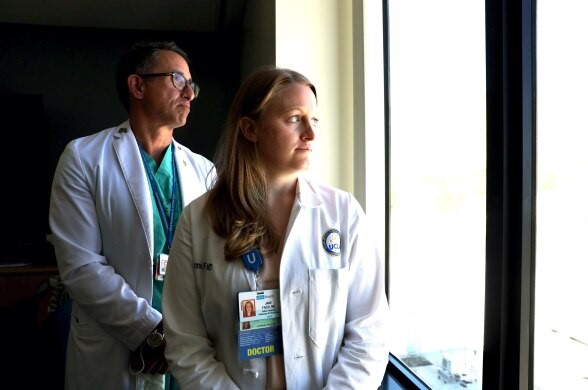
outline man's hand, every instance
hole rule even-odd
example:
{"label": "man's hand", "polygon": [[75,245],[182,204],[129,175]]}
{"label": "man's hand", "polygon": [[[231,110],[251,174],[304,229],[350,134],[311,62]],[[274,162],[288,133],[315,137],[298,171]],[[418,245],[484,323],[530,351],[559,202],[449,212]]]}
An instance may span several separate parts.
{"label": "man's hand", "polygon": [[169,370],[168,365],[164,355],[165,347],[166,343],[164,339],[160,346],[154,348],[149,346],[145,343],[143,347],[143,358],[145,362],[145,367],[142,373],[155,374],[166,374]]}
{"label": "man's hand", "polygon": [[148,336],[135,351],[132,352],[130,358],[130,364],[131,372],[135,374],[143,373],[150,374],[164,374],[168,372],[169,368],[164,354],[166,343],[163,333],[162,323],[160,323],[153,333]]}

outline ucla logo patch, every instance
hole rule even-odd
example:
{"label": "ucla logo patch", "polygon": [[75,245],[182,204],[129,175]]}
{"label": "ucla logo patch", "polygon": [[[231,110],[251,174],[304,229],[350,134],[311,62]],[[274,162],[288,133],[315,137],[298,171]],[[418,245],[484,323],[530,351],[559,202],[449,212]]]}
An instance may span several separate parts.
{"label": "ucla logo patch", "polygon": [[335,229],[328,229],[323,235],[322,240],[322,244],[324,249],[329,255],[334,256],[340,256],[341,250],[341,243],[340,232]]}

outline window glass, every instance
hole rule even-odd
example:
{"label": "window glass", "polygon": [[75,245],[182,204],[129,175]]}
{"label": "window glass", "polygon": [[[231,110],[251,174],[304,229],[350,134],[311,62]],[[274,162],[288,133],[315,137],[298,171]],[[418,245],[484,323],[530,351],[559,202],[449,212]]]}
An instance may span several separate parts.
{"label": "window glass", "polygon": [[389,301],[395,319],[392,330],[394,342],[392,353],[434,389],[481,389],[484,320],[486,196],[486,143],[485,2],[468,0],[389,0],[390,35],[389,40],[390,64],[390,181],[391,185],[389,219]]}
{"label": "window glass", "polygon": [[588,51],[585,46],[588,35],[588,3],[582,0],[537,1],[537,181],[536,226],[535,336],[534,351],[534,389],[588,389],[588,254],[586,244],[588,237],[588,128],[584,123],[588,106]]}

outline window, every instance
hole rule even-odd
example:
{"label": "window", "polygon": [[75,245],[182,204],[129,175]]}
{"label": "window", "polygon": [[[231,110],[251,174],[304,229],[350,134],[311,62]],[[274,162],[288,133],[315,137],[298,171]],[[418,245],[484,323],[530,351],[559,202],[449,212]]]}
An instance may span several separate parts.
{"label": "window", "polygon": [[588,35],[588,3],[576,0],[541,1],[537,7],[537,196],[535,326],[534,354],[535,358],[534,389],[588,389],[588,310],[586,310],[588,294],[588,267],[586,242],[588,235],[588,132],[584,123],[588,100],[588,53],[585,49],[585,42]]}
{"label": "window", "polygon": [[[460,370],[472,375],[472,383],[461,382],[458,387],[494,389],[533,389],[535,344],[535,226],[542,218],[541,211],[536,214],[537,154],[535,122],[536,103],[535,48],[536,0],[513,2],[498,0],[473,1],[453,0],[439,5],[432,1],[384,0],[386,50],[388,155],[388,235],[387,250],[390,306],[397,320],[392,331],[396,342],[392,351],[386,384],[401,383],[406,388],[456,388],[456,376],[446,375],[449,367],[453,371],[453,359],[461,359]],[[458,132],[463,125],[470,132]],[[445,377],[449,383],[439,384]],[[479,168],[485,171],[480,179]],[[462,166],[453,162],[457,158]]]}
{"label": "window", "polygon": [[395,317],[393,354],[430,387],[481,389],[482,382],[484,327],[486,210],[486,85],[484,1],[389,0],[389,157],[390,161],[389,260],[389,302]]}

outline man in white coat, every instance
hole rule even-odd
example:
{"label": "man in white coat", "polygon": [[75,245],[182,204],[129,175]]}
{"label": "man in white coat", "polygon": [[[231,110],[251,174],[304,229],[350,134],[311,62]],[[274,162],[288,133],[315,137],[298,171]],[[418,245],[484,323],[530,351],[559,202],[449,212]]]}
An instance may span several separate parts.
{"label": "man in white coat", "polygon": [[117,69],[117,85],[119,96],[129,115],[128,120],[122,124],[70,142],[61,156],[53,179],[49,218],[60,275],[73,302],[66,366],[66,389],[106,389],[171,388],[164,350],[166,344],[161,311],[161,295],[169,250],[178,218],[184,206],[207,190],[207,177],[215,172],[210,161],[176,142],[173,137],[174,129],[185,125],[192,101],[197,97],[199,88],[191,79],[188,55],[173,42],[136,43],[121,59]]}

